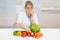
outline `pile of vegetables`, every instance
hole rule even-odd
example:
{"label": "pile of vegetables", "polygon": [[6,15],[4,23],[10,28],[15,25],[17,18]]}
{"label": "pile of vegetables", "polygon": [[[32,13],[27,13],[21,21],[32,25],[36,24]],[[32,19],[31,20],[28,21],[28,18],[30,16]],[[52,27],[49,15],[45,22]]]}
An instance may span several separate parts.
{"label": "pile of vegetables", "polygon": [[32,33],[25,31],[14,31],[13,34],[14,36],[25,37],[30,37],[37,38],[37,39],[43,36],[42,33],[38,32],[37,34],[36,32]]}
{"label": "pile of vegetables", "polygon": [[31,27],[29,27],[31,31],[32,32],[22,31],[15,31],[14,30],[13,35],[22,37],[26,37],[26,36],[35,38],[39,38],[43,36],[43,34],[41,32],[39,25],[35,24],[31,25],[29,26]]}

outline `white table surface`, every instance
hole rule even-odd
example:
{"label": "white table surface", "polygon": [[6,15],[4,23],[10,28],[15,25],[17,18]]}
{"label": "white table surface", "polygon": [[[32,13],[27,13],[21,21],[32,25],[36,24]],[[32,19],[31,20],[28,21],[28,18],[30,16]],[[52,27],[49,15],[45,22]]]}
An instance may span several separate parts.
{"label": "white table surface", "polygon": [[38,39],[36,39],[31,37],[27,37],[23,38],[24,37],[18,37],[13,35],[13,31],[17,30],[21,30],[19,29],[14,29],[8,28],[4,29],[0,28],[0,40],[60,40],[60,29],[44,29],[46,28],[42,29],[41,30],[42,34],[43,32],[43,37]]}

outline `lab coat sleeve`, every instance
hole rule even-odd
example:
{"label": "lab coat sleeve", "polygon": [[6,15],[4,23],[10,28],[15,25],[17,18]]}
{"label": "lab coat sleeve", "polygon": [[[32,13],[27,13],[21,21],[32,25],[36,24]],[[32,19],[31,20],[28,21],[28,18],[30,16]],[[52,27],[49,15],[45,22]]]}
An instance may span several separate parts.
{"label": "lab coat sleeve", "polygon": [[34,16],[35,23],[38,24],[38,20],[37,15],[36,13]]}
{"label": "lab coat sleeve", "polygon": [[16,24],[17,22],[17,24],[22,22],[22,14],[20,12],[17,16]]}

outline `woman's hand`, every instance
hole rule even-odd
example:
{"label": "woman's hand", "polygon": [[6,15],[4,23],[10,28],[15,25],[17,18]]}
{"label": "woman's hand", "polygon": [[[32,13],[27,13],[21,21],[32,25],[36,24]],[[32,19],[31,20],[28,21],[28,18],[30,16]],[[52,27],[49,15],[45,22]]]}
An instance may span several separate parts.
{"label": "woman's hand", "polygon": [[28,32],[31,32],[29,28],[24,29]]}
{"label": "woman's hand", "polygon": [[17,24],[23,29],[27,31],[27,32],[31,32],[30,29],[21,23]]}
{"label": "woman's hand", "polygon": [[32,24],[36,24],[34,19],[35,15],[34,17],[34,11],[32,9],[31,14],[31,20]]}
{"label": "woman's hand", "polygon": [[34,11],[32,10],[30,14],[31,14],[32,17],[34,15]]}

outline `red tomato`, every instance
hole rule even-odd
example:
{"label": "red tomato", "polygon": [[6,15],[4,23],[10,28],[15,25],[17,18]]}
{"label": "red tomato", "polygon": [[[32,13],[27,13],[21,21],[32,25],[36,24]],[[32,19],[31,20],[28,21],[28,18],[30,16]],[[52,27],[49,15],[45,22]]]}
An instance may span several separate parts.
{"label": "red tomato", "polygon": [[28,37],[32,35],[31,34],[30,32],[27,32],[27,35]]}
{"label": "red tomato", "polygon": [[26,37],[27,36],[27,32],[22,32],[22,37]]}

